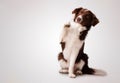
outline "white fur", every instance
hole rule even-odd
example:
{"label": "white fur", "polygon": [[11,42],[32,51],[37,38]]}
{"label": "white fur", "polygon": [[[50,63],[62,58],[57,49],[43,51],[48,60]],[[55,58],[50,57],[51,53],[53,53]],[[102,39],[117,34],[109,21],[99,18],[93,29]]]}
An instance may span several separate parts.
{"label": "white fur", "polygon": [[[59,61],[61,68],[59,71],[61,73],[68,73],[69,69],[68,71],[69,65],[69,63],[65,61],[62,59]],[[76,74],[80,74],[78,75],[82,74],[82,71],[81,71],[83,67],[85,64],[85,63],[82,59],[79,63],[75,64],[74,70],[78,70],[76,72]],[[71,75],[70,74],[70,76],[71,76]]]}
{"label": "white fur", "polygon": [[69,64],[62,59],[59,61],[61,68],[66,69],[69,67]]}
{"label": "white fur", "polygon": [[[65,48],[63,52],[64,57],[67,61],[67,63],[63,63],[65,66],[67,64],[69,66],[68,70],[69,68],[68,73],[69,71],[69,77],[75,77],[74,70],[75,65],[75,61],[79,52],[79,51],[81,48],[84,42],[84,40],[81,40],[79,39],[80,33],[81,32],[87,29],[85,28],[87,27],[83,27],[83,26],[79,24],[74,22],[70,22],[69,25],[70,23],[70,27],[64,27],[61,37],[61,42],[65,42]],[[82,65],[83,67],[84,63],[82,60],[81,64],[78,65]]]}
{"label": "white fur", "polygon": [[78,37],[80,33],[81,32],[87,29],[85,28],[87,27],[84,27],[81,25],[72,21],[71,21],[68,23],[64,25],[70,25],[70,28],[66,27],[63,28],[60,38],[60,42],[63,42],[68,41],[66,39],[70,40],[72,36],[77,36]]}
{"label": "white fur", "polygon": [[68,69],[63,69],[63,68],[58,71],[61,73],[67,74],[68,73]]}

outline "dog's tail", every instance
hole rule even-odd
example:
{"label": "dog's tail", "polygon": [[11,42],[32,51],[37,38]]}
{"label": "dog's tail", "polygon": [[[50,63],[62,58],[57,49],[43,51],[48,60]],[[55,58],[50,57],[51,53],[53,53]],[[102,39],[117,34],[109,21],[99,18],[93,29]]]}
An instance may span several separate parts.
{"label": "dog's tail", "polygon": [[99,69],[88,68],[90,67],[87,66],[83,67],[82,72],[84,74],[96,75],[101,76],[106,76],[108,74],[104,71]]}

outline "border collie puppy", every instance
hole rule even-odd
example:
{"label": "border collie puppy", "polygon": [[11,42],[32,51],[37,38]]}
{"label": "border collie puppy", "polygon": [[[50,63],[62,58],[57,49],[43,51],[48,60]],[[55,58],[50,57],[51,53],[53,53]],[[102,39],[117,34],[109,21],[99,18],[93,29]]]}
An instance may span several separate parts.
{"label": "border collie puppy", "polygon": [[75,14],[73,21],[72,21],[67,24],[65,24],[61,35],[60,45],[61,43],[62,53],[61,51],[58,55],[58,60],[60,64],[61,69],[60,70],[59,72],[62,73],[68,73],[69,77],[74,78],[75,78],[77,74],[95,74],[96,71],[88,66],[88,57],[86,53],[84,53],[84,51],[85,39],[88,33],[88,32],[92,26],[94,26],[99,23],[99,21],[96,17],[90,10],[83,8],[77,8],[71,12],[73,13],[71,14]]}

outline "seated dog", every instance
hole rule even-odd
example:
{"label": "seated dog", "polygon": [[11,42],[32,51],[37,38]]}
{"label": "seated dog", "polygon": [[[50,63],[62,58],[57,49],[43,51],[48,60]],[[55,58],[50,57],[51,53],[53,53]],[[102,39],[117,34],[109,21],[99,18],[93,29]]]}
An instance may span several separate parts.
{"label": "seated dog", "polygon": [[62,52],[60,52],[58,56],[58,60],[60,64],[60,66],[61,68],[59,72],[62,73],[67,73],[70,75],[68,76],[72,78],[76,77],[76,74],[94,74],[96,73],[95,69],[90,68],[88,65],[88,57],[86,53],[84,53],[84,51],[85,39],[88,33],[88,32],[92,26],[94,26],[99,23],[99,21],[96,17],[90,10],[83,8],[75,8],[77,9],[73,10],[72,14],[75,14],[73,20],[67,24],[65,24],[61,35],[61,39],[60,44],[61,44]]}

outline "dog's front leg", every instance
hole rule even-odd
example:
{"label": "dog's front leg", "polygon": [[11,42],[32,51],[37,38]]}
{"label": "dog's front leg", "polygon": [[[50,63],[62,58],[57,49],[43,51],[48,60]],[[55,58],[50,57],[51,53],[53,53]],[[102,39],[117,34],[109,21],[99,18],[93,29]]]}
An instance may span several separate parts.
{"label": "dog's front leg", "polygon": [[69,77],[74,78],[77,76],[74,74],[74,70],[75,64],[76,56],[71,56],[70,58],[69,71]]}
{"label": "dog's front leg", "polygon": [[69,77],[75,78],[77,76],[74,74],[75,70],[75,62],[78,55],[79,51],[81,48],[83,44],[83,40],[82,42],[78,40],[79,41],[75,41],[74,43],[74,47],[73,45],[72,50],[70,57],[70,58],[69,62],[70,60],[69,65]]}
{"label": "dog's front leg", "polygon": [[70,58],[69,71],[69,77],[74,78],[77,76],[74,74],[75,69],[74,66],[75,68],[75,63],[79,50],[80,49],[75,49],[77,48],[73,49],[72,53],[71,54]]}

